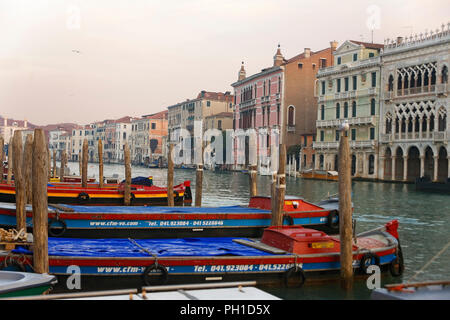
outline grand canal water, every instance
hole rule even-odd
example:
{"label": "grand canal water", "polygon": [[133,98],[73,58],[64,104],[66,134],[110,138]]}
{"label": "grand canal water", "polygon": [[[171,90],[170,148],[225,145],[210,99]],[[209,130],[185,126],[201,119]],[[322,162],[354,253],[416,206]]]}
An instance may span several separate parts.
{"label": "grand canal water", "polygon": [[[421,272],[417,273],[450,242],[450,195],[426,193],[415,191],[414,185],[409,184],[364,182],[356,181],[352,186],[354,217],[357,222],[356,229],[357,233],[377,227],[393,219],[399,219],[399,232],[405,263],[405,272],[401,277],[393,278],[389,274],[382,277],[381,285],[409,281],[450,280],[450,248],[440,255]],[[227,172],[219,173],[204,171],[203,197],[202,206],[239,205],[248,205],[249,193],[248,175],[238,172]],[[365,280],[356,280],[350,293],[341,290],[339,282],[316,285],[306,285],[301,288],[268,287],[263,289],[283,299],[369,299],[371,291],[367,288]],[[287,177],[287,195],[299,196],[308,201],[315,202],[338,192],[338,184],[334,182],[321,181]],[[166,186],[167,169],[152,169],[140,167],[132,167],[132,176],[153,176],[154,185]],[[174,185],[190,179],[192,188],[195,197],[195,170],[176,169],[174,175]],[[259,195],[270,195],[270,176],[258,176],[257,186]],[[104,165],[105,177],[117,173],[121,180],[124,176],[124,165]],[[98,177],[98,164],[88,164],[88,175]],[[78,163],[69,163],[70,172],[78,174]]]}

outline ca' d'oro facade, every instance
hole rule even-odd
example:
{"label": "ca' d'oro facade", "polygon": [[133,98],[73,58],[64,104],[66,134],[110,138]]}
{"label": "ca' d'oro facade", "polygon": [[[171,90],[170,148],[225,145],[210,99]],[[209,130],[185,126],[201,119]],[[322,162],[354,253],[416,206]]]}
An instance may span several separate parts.
{"label": "ca' d'oro facade", "polygon": [[432,180],[442,182],[450,177],[450,127],[448,119],[449,109],[449,99],[448,72],[450,65],[450,23],[440,29],[404,39],[400,37],[395,40],[386,42],[382,56],[383,65],[382,72],[382,93],[380,119],[380,158],[379,175],[381,179],[386,180],[411,182],[417,178],[426,176]]}

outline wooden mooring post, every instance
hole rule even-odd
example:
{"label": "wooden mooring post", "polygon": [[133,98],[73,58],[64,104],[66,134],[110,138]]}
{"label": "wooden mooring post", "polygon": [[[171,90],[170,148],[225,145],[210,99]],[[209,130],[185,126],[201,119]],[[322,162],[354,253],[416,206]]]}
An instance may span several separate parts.
{"label": "wooden mooring post", "polygon": [[174,205],[173,181],[174,179],[174,171],[173,154],[172,156],[174,146],[172,142],[169,143],[168,158],[168,162],[167,183],[167,190],[168,206],[173,207]]}
{"label": "wooden mooring post", "polygon": [[13,161],[13,157],[12,144],[13,138],[11,137],[9,142],[8,149],[8,161],[7,180],[7,184],[11,184],[12,179]]}
{"label": "wooden mooring post", "polygon": [[338,182],[339,186],[339,213],[340,235],[340,261],[341,269],[340,273],[341,279],[341,288],[348,290],[352,288],[353,280],[353,268],[352,264],[353,260],[353,256],[352,252],[353,242],[351,196],[351,166],[350,151],[348,139],[348,124],[346,123],[342,125],[341,130],[338,159],[339,173],[339,178]]}
{"label": "wooden mooring post", "polygon": [[57,150],[53,149],[53,178],[56,178],[57,177],[57,173],[56,158],[56,151]]}
{"label": "wooden mooring post", "polygon": [[26,232],[26,213],[25,209],[26,203],[26,194],[23,175],[23,153],[22,138],[22,134],[20,130],[16,130],[14,133],[12,143],[12,148],[14,156],[13,159],[14,182],[15,190],[16,212],[16,228],[19,232],[23,228]]}
{"label": "wooden mooring post", "polygon": [[[33,136],[30,134],[28,134],[25,141],[23,160],[22,166],[23,168],[23,180],[25,187],[26,201],[27,205],[32,203],[32,179],[31,181],[32,173],[32,160]],[[46,151],[47,157],[48,159],[48,154]],[[47,152],[47,147],[46,150]]]}
{"label": "wooden mooring post", "polygon": [[66,159],[66,151],[64,150],[61,151],[60,168],[60,175],[59,173],[60,182],[63,182],[64,180],[65,171]]}
{"label": "wooden mooring post", "polygon": [[124,157],[125,175],[124,196],[124,205],[126,206],[130,206],[131,204],[131,163],[130,150],[127,142],[126,141],[124,148]]}
{"label": "wooden mooring post", "polygon": [[250,166],[249,167],[249,175],[250,193],[250,197],[253,197],[257,195],[257,167],[256,165],[252,165]]}
{"label": "wooden mooring post", "polygon": [[0,136],[0,183],[3,183],[4,177],[4,167],[3,162],[4,154],[3,149],[4,151],[4,140],[3,136]]}
{"label": "wooden mooring post", "polygon": [[78,154],[79,171],[79,175],[81,178],[82,174],[82,151],[80,150]]}
{"label": "wooden mooring post", "polygon": [[204,151],[203,144],[202,145],[200,159],[199,163],[197,165],[196,172],[196,176],[195,197],[195,206],[199,207],[201,206],[202,198],[203,175],[203,166],[204,168],[203,161],[203,155]]}
{"label": "wooden mooring post", "polygon": [[286,148],[285,144],[280,144],[279,151],[280,152],[279,157],[279,167],[277,176],[276,197],[275,205],[273,209],[271,225],[274,226],[282,226],[283,224],[284,205],[286,185],[286,177],[285,173],[286,163]]}
{"label": "wooden mooring post", "polygon": [[196,175],[196,179],[195,198],[195,206],[199,207],[201,206],[202,198],[202,194],[203,174],[203,164],[197,164]]}
{"label": "wooden mooring post", "polygon": [[87,139],[84,139],[82,149],[82,164],[81,183],[81,187],[83,188],[87,188],[87,184],[88,164],[88,143]]}
{"label": "wooden mooring post", "polygon": [[102,188],[103,188],[104,184],[103,163],[103,144],[101,139],[99,139],[98,144],[98,148],[99,166],[99,187]]}
{"label": "wooden mooring post", "polygon": [[47,180],[49,183],[52,177],[51,159],[51,156],[50,151],[48,145],[46,145],[46,150],[48,161],[48,173]]}
{"label": "wooden mooring post", "polygon": [[46,149],[45,136],[42,129],[35,129],[34,134],[32,158],[32,189],[33,197],[32,201],[33,227],[33,242],[34,246],[33,251],[33,268],[36,273],[49,273],[48,250],[48,204],[47,191],[48,157]]}

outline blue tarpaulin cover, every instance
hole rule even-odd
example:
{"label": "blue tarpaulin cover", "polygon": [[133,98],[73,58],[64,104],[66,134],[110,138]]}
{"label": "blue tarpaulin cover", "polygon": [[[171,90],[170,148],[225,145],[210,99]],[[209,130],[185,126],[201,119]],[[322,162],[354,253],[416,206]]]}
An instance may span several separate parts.
{"label": "blue tarpaulin cover", "polygon": [[[174,213],[270,213],[270,211],[242,206],[205,207],[186,207],[140,206],[90,206],[70,205],[64,204],[63,206],[74,210],[74,212],[83,213],[169,213],[167,214]],[[49,207],[51,207],[50,203]]]}
{"label": "blue tarpaulin cover", "polygon": [[[101,257],[148,257],[154,255],[160,257],[183,256],[218,256],[225,255],[248,256],[255,256],[270,255],[272,254],[234,242],[233,239],[246,239],[244,238],[191,238],[169,239],[141,239],[137,240],[125,239],[86,239],[64,238],[50,238],[48,240],[48,252],[49,256]],[[31,253],[25,249],[19,248],[14,250],[15,253]]]}

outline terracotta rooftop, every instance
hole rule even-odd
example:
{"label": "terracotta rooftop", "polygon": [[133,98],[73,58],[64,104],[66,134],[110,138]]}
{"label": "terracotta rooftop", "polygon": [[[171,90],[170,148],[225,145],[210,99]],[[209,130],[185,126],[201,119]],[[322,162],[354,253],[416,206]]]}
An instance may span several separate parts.
{"label": "terracotta rooftop", "polygon": [[204,98],[212,100],[225,101],[229,101],[229,102],[233,101],[233,95],[228,91],[224,93],[220,92],[211,92],[202,90],[197,96],[197,99]]}
{"label": "terracotta rooftop", "polygon": [[384,46],[383,44],[371,43],[358,41],[352,40],[348,40],[351,42],[360,45],[362,45],[367,48],[376,49],[380,49],[384,48]]}
{"label": "terracotta rooftop", "polygon": [[168,117],[168,110],[165,110],[154,114],[146,115],[143,116],[143,118],[148,119],[167,119]]}

